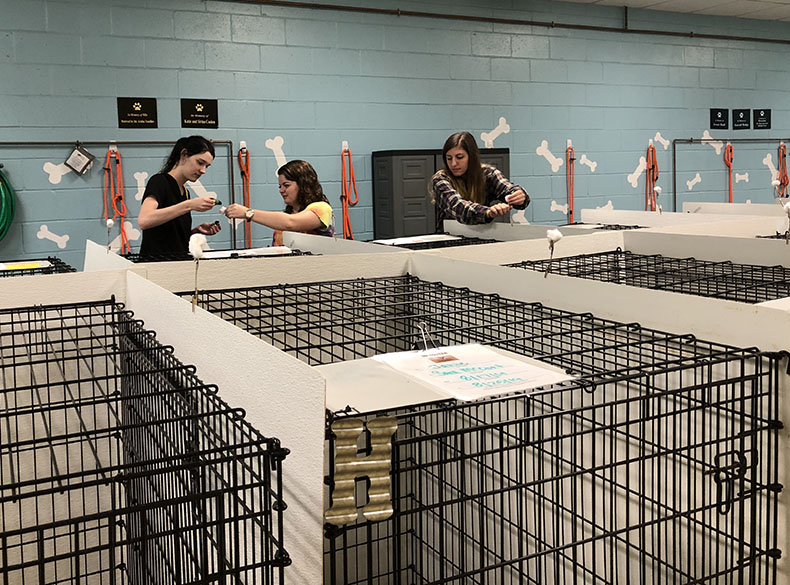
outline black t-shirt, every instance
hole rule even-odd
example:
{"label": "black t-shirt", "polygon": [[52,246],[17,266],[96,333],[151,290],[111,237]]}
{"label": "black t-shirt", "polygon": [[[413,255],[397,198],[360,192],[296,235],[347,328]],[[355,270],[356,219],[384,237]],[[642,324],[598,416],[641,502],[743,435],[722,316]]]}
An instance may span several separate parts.
{"label": "black t-shirt", "polygon": [[[139,255],[145,256],[174,255],[188,255],[188,245],[192,227],[191,212],[185,214],[153,228],[142,230],[143,236]],[[187,198],[181,191],[176,180],[167,173],[160,173],[151,177],[147,183],[143,198],[151,197],[158,202],[158,208],[162,209],[183,202]]]}

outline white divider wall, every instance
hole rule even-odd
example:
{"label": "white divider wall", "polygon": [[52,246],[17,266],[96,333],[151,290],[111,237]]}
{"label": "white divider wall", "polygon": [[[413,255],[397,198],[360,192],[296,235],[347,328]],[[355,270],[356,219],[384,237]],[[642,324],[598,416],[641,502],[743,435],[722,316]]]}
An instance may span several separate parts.
{"label": "white divider wall", "polygon": [[134,265],[132,262],[121,256],[114,251],[108,250],[106,246],[102,246],[90,240],[86,240],[86,249],[83,269],[85,272],[107,270],[120,270],[128,268]]}
{"label": "white divider wall", "polygon": [[498,222],[471,225],[463,224],[453,220],[445,220],[443,224],[444,230],[450,234],[489,239],[495,239],[501,241],[510,241],[545,238],[547,229],[560,229],[565,236],[576,235],[588,235],[595,232],[588,226],[563,226],[526,224],[514,224]]}
{"label": "white divider wall", "polygon": [[781,205],[777,204],[728,203],[716,202],[683,202],[682,207],[682,213],[692,213],[728,215],[730,214],[742,216],[761,216],[763,215],[784,217],[784,211]]}
{"label": "white divider wall", "polygon": [[[488,264],[503,264],[524,261],[549,258],[549,248],[545,228],[541,228],[543,232],[541,238],[476,245],[453,247],[426,251],[421,254]],[[609,230],[594,232],[587,230],[585,237],[578,237],[564,238],[555,246],[554,257],[568,256],[613,250],[624,245],[623,233],[630,230]]]}
{"label": "white divider wall", "polygon": [[[387,276],[403,274],[406,269],[410,254],[399,251],[388,250],[391,254],[372,254],[282,257],[278,258],[250,258],[230,260],[216,260],[201,262],[198,271],[198,285],[201,290],[251,287],[285,283],[298,283],[366,277]],[[137,265],[131,270],[170,291],[179,292],[194,289],[195,262],[157,262]]]}
{"label": "white divider wall", "polygon": [[681,258],[693,257],[699,260],[714,261],[730,261],[736,263],[770,266],[780,265],[790,268],[790,249],[784,240],[752,238],[748,240],[724,236],[683,234],[672,234],[648,230],[631,230],[623,234],[625,251],[641,254],[659,254],[670,257]]}
{"label": "white divider wall", "polygon": [[[695,225],[692,229],[697,229],[706,224],[727,224],[719,228],[714,228],[714,234],[721,235],[747,235],[751,236],[767,231],[764,235],[769,235],[773,234],[772,227],[782,218],[769,216],[750,216],[736,217],[732,215],[705,214],[672,212],[657,212],[622,210],[584,209],[581,212],[582,221],[586,223],[595,223],[629,225],[639,225],[650,228],[661,228],[681,225],[683,230]],[[738,223],[744,221],[750,221],[749,228],[759,230],[748,234],[734,231]]]}
{"label": "white divider wall", "polygon": [[126,289],[124,273],[119,270],[97,273],[68,273],[45,275],[10,277],[0,278],[0,308],[23,307],[40,304],[44,305],[73,303],[87,301],[107,300],[114,295],[118,301],[124,302]]}
{"label": "white divider wall", "polygon": [[405,250],[395,247],[353,240],[347,240],[340,237],[330,237],[292,232],[283,232],[283,244],[291,248],[323,255],[338,254],[375,254]]}
{"label": "white divider wall", "polygon": [[199,378],[219,387],[221,397],[234,408],[244,408],[248,422],[266,436],[278,438],[291,452],[283,464],[283,497],[288,507],[285,514],[284,544],[294,563],[285,571],[288,583],[320,583],[322,578],[323,459],[325,408],[324,402],[325,380],[316,370],[235,326],[199,308],[193,312],[190,301],[175,296],[159,286],[133,273],[127,272],[127,307],[145,322],[146,328],[154,330],[162,343],[174,346],[176,356],[185,363],[196,365]]}

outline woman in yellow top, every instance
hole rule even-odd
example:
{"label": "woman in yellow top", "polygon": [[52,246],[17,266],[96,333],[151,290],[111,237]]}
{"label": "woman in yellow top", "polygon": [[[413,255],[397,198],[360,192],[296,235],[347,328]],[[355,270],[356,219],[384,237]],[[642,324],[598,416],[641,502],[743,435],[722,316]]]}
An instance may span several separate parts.
{"label": "woman in yellow top", "polygon": [[227,217],[233,219],[245,219],[274,229],[272,246],[282,245],[282,231],[289,231],[329,236],[333,236],[335,228],[333,211],[323,191],[314,168],[304,160],[293,160],[280,167],[278,172],[279,191],[286,206],[284,212],[256,210],[237,204],[229,205],[225,211]]}

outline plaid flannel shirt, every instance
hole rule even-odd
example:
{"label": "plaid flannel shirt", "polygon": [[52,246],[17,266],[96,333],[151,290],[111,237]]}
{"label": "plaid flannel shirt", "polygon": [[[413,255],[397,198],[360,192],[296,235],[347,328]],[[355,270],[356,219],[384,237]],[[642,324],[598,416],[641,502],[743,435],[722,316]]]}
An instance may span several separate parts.
{"label": "plaid flannel shirt", "polygon": [[510,183],[499,170],[492,166],[483,164],[482,169],[484,178],[486,195],[485,204],[479,204],[464,199],[453,187],[445,170],[440,170],[432,177],[431,188],[436,204],[436,224],[437,232],[442,230],[442,222],[446,219],[453,219],[466,224],[489,223],[493,219],[485,217],[488,208],[496,203],[505,203],[505,197],[518,190],[523,190],[526,196],[523,204],[512,206],[516,209],[525,209],[530,200],[528,194],[520,186]]}

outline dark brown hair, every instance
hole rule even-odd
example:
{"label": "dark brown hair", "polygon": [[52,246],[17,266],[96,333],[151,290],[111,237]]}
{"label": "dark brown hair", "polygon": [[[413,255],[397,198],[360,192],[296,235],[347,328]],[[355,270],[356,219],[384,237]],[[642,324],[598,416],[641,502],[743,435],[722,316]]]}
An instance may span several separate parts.
{"label": "dark brown hair", "polygon": [[[276,174],[284,176],[287,180],[295,182],[298,187],[297,199],[300,211],[302,211],[310,204],[320,201],[329,202],[323,191],[315,170],[308,162],[301,160],[292,160],[279,168]],[[293,212],[293,206],[287,205],[284,211],[289,214]]]}
{"label": "dark brown hair", "polygon": [[187,157],[208,152],[214,157],[215,151],[213,144],[207,139],[201,136],[194,135],[187,137],[182,137],[177,141],[160,172],[166,173],[173,169],[179,162],[184,153]]}
{"label": "dark brown hair", "polygon": [[[452,134],[446,141],[442,150],[442,156],[444,163],[444,170],[450,182],[462,198],[481,204],[485,204],[485,181],[481,166],[479,150],[474,137],[467,131]],[[468,162],[467,171],[462,177],[455,177],[448,167],[446,156],[448,151],[457,147],[462,148],[468,155]]]}

